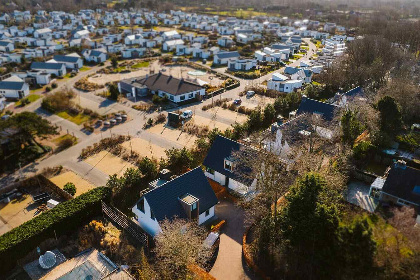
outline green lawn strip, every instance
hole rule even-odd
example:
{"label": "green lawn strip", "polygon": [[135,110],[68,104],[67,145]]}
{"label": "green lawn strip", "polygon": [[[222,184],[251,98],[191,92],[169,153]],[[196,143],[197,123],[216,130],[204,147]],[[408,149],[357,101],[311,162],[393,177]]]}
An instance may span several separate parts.
{"label": "green lawn strip", "polygon": [[78,70],[81,72],[82,72],[90,70],[92,68],[85,66],[82,67]]}
{"label": "green lawn strip", "polygon": [[72,139],[74,144],[78,143],[77,142],[77,137],[75,137],[69,134],[65,134],[65,135],[60,136],[52,140],[55,144],[59,144],[62,140],[68,139]]}
{"label": "green lawn strip", "polygon": [[31,94],[26,97],[16,102],[15,101],[15,106],[21,106],[22,104],[22,100],[26,99],[27,100],[31,103],[39,99],[40,98],[42,97],[40,95],[32,94]]}
{"label": "green lawn strip", "polygon": [[58,113],[57,114],[57,115],[74,123],[78,125],[80,125],[85,122],[89,121],[92,118],[88,115],[87,115],[80,113],[77,115],[73,116],[68,113],[69,112],[63,111]]}
{"label": "green lawn strip", "polygon": [[137,69],[139,68],[148,67],[150,63],[148,62],[150,61],[144,61],[137,63],[131,66],[131,68]]}

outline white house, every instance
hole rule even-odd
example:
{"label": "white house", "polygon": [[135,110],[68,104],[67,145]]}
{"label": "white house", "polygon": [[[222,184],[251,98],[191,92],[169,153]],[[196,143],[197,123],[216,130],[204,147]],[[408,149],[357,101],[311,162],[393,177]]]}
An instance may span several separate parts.
{"label": "white house", "polygon": [[288,93],[292,92],[296,89],[301,88],[303,84],[302,80],[291,80],[286,76],[279,73],[274,73],[271,78],[267,83],[267,88],[269,89]]}
{"label": "white house", "polygon": [[181,35],[175,30],[170,30],[172,31],[167,31],[162,33],[162,37],[165,41],[170,40],[180,39],[181,37]]}
{"label": "white house", "polygon": [[219,52],[214,55],[213,62],[214,64],[223,65],[227,65],[229,60],[234,60],[239,59],[240,55],[237,51],[234,51],[230,52]]}
{"label": "white house", "polygon": [[29,70],[25,72],[17,72],[12,74],[15,75],[22,79],[31,84],[46,85],[50,83],[51,81],[51,74],[50,74],[43,70]]}
{"label": "white house", "polygon": [[181,39],[177,39],[173,40],[165,41],[162,45],[162,50],[165,51],[173,51],[179,45],[184,45],[184,41]]}
{"label": "white house", "polygon": [[83,59],[76,53],[70,53],[72,54],[62,55],[56,55],[54,56],[52,61],[50,62],[64,63],[68,69],[79,69],[83,67]]}
{"label": "white house", "polygon": [[208,178],[227,188],[232,191],[241,195],[246,195],[255,190],[257,179],[252,179],[248,176],[241,174],[235,170],[236,161],[234,153],[238,151],[247,149],[247,147],[239,143],[224,137],[218,135],[209,150],[203,164],[206,168],[205,175]]}
{"label": "white house", "polygon": [[146,50],[146,48],[124,48],[121,50],[121,54],[123,58],[138,58],[143,56]]}
{"label": "white house", "polygon": [[217,43],[219,46],[228,48],[228,47],[232,46],[234,42],[231,37],[227,36],[222,36],[218,38]]}
{"label": "white house", "polygon": [[106,53],[100,50],[96,50],[84,49],[82,52],[82,56],[87,60],[85,61],[99,63],[104,62],[106,61],[108,57]]}
{"label": "white house", "polygon": [[241,58],[237,59],[232,59],[228,60],[228,69],[232,71],[248,71],[257,66],[257,60],[255,59],[244,58]]}
{"label": "white house", "polygon": [[8,40],[0,40],[0,51],[5,52],[10,52],[14,50],[14,43]]}
{"label": "white house", "polygon": [[51,38],[52,36],[52,30],[49,28],[45,28],[41,29],[38,29],[34,31],[34,38],[38,38],[43,39]]}
{"label": "white house", "polygon": [[137,96],[145,96],[149,94],[156,94],[162,97],[166,97],[171,101],[175,103],[182,103],[192,99],[197,99],[202,98],[205,94],[205,89],[201,86],[191,81],[188,81],[184,79],[180,79],[170,76],[165,75],[159,72],[159,73],[138,78],[133,78],[120,81],[118,85],[119,91],[132,97]]}
{"label": "white house", "polygon": [[153,188],[143,195],[132,208],[136,220],[142,229],[150,235],[155,236],[161,232],[161,228],[159,224],[166,219],[171,219],[175,216],[179,218],[195,221],[199,226],[214,217],[214,209],[218,201],[216,196],[208,181],[200,167],[198,167],[169,181],[162,177],[149,185]]}
{"label": "white house", "polygon": [[58,76],[62,76],[66,75],[66,67],[64,63],[50,62],[32,62],[31,66],[31,70],[39,70],[44,71],[52,75]]}
{"label": "white house", "polygon": [[0,82],[0,94],[2,94],[5,98],[12,99],[20,99],[25,97],[29,95],[29,85],[26,83],[20,78],[16,76],[12,75],[12,76],[1,81]]}

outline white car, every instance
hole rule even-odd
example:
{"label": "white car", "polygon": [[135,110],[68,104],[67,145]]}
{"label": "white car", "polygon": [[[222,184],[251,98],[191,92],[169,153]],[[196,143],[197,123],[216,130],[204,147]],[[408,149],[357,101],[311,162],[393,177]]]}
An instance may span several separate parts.
{"label": "white car", "polygon": [[246,97],[253,97],[251,96],[255,95],[255,91],[247,91],[246,95],[248,96]]}
{"label": "white car", "polygon": [[193,112],[191,110],[187,110],[185,111],[181,114],[181,118],[186,119],[191,118],[193,116]]}

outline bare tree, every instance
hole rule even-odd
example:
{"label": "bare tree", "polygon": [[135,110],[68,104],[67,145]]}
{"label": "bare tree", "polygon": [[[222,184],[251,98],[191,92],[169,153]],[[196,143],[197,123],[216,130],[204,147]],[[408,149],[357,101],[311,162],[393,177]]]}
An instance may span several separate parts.
{"label": "bare tree", "polygon": [[203,244],[206,235],[206,231],[195,223],[177,218],[173,218],[175,219],[163,221],[160,225],[162,231],[156,236],[155,240],[156,246],[154,250],[156,258],[156,264],[155,268],[161,279],[186,279],[192,275],[188,267],[191,265],[205,266],[211,254],[211,250],[205,246]]}

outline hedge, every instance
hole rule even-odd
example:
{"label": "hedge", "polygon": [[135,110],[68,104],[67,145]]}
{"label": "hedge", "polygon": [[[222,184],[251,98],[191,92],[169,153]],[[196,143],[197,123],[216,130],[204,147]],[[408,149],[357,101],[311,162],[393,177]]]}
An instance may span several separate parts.
{"label": "hedge", "polygon": [[57,236],[61,235],[76,229],[83,223],[95,216],[100,215],[101,211],[101,200],[109,202],[111,195],[111,189],[107,187],[100,187],[89,191],[71,200],[59,204],[54,208],[41,214],[6,233],[0,237],[0,274],[9,271],[15,266],[17,261],[25,256],[37,247],[43,241],[54,236],[54,230]]}

